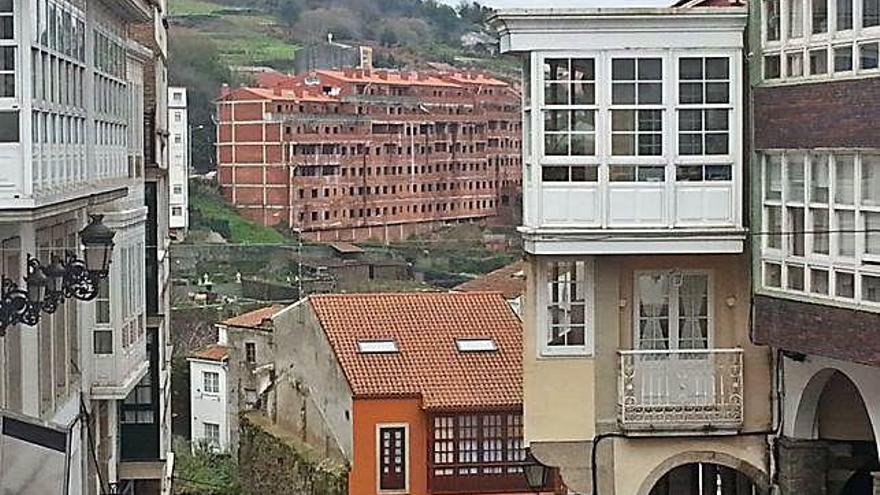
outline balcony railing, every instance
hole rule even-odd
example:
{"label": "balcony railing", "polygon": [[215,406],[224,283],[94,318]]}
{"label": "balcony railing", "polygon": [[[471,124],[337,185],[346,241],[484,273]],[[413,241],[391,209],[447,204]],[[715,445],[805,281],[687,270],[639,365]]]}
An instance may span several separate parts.
{"label": "balcony railing", "polygon": [[620,369],[619,422],[624,430],[661,431],[736,431],[743,426],[743,349],[713,349],[709,350],[698,350],[620,351]]}

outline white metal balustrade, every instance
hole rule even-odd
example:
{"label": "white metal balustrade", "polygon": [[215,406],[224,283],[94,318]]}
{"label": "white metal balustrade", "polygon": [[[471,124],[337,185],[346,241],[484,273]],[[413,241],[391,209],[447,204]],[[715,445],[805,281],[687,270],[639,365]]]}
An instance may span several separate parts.
{"label": "white metal balustrade", "polygon": [[712,349],[708,350],[645,350],[619,351],[619,421],[623,429],[648,431],[739,430],[743,423],[743,349]]}

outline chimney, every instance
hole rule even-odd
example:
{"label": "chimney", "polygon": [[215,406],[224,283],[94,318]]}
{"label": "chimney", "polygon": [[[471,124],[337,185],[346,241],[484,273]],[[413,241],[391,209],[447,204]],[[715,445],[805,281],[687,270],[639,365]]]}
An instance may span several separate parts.
{"label": "chimney", "polygon": [[223,83],[220,90],[220,97],[222,98],[228,95],[231,91],[230,87],[228,83]]}
{"label": "chimney", "polygon": [[348,78],[350,78],[354,77],[355,73],[355,72],[353,69],[349,68],[345,68],[343,71],[344,76]]}
{"label": "chimney", "polygon": [[380,79],[383,80],[387,81],[389,77],[388,71],[386,70],[379,70],[381,71],[377,71],[377,73]]}

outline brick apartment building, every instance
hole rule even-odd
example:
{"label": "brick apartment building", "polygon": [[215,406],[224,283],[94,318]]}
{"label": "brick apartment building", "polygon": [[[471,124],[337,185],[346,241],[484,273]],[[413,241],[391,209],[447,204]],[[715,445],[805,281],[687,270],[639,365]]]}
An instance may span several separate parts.
{"label": "brick apartment building", "polygon": [[225,195],[246,217],[269,226],[280,225],[304,232],[308,238],[319,240],[401,239],[448,223],[482,221],[510,224],[517,223],[521,192],[520,99],[515,89],[503,81],[478,73],[429,73],[366,69],[320,70],[293,77],[274,73],[260,74],[255,87],[225,88],[217,103],[219,122],[217,139],[218,177]]}

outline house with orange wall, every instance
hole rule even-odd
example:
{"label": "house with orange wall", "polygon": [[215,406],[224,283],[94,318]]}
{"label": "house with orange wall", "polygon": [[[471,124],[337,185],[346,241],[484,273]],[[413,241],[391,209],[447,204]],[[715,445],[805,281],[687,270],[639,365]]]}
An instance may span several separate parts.
{"label": "house with orange wall", "polygon": [[309,444],[334,445],[332,450],[342,452],[350,466],[349,493],[353,495],[504,494],[530,493],[523,471],[528,454],[523,439],[522,400],[522,333],[521,322],[500,293],[473,292],[469,293],[438,293],[313,295],[272,316],[276,335],[276,423],[300,434]]}

